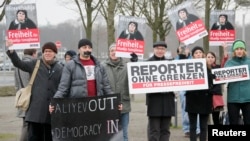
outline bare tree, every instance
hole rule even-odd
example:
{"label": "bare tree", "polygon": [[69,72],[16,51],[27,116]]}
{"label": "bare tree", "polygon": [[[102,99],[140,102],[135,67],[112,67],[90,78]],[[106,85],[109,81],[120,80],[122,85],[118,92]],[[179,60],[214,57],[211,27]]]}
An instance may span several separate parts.
{"label": "bare tree", "polygon": [[115,24],[114,20],[116,12],[117,0],[106,0],[101,3],[101,8],[100,12],[104,18],[106,22],[107,26],[107,32],[108,36],[107,37],[108,41],[108,45],[109,45],[114,42],[115,42]]}
{"label": "bare tree", "polygon": [[[215,9],[220,10],[224,10],[229,9],[229,7],[232,3],[234,0],[223,1],[219,0],[207,0],[205,3],[205,24],[208,32],[210,30],[209,27],[210,27],[209,23],[210,15],[210,11]],[[207,37],[204,37],[203,43],[205,51],[206,52],[210,50],[209,45],[209,36],[205,36]],[[223,56],[223,48],[221,47],[219,47],[219,59],[220,61]],[[237,9],[238,5],[236,5],[238,4],[234,5],[233,9]]]}
{"label": "bare tree", "polygon": [[2,10],[0,16],[0,20],[1,22],[5,14],[5,6],[9,4],[11,1],[12,0],[5,0],[1,3],[0,8],[2,8]]}
{"label": "bare tree", "polygon": [[[82,25],[84,28],[86,32],[86,37],[89,39],[91,39],[92,35],[92,26],[94,21],[95,21],[101,7],[101,4],[102,0],[74,0],[75,3],[78,9],[80,16],[81,22],[82,20]],[[84,18],[85,16],[86,14],[86,19]]]}
{"label": "bare tree", "polygon": [[168,35],[170,31],[172,26],[170,20],[168,19],[166,11],[171,8],[183,2],[185,0],[139,0],[141,1],[135,0],[125,0],[127,1],[120,0],[122,1],[118,2],[119,12],[123,14],[124,15],[136,16],[140,17],[144,17],[146,18],[148,22],[148,26],[152,29],[153,33],[153,41],[154,41],[158,40],[156,39],[165,40],[165,36],[167,36]]}

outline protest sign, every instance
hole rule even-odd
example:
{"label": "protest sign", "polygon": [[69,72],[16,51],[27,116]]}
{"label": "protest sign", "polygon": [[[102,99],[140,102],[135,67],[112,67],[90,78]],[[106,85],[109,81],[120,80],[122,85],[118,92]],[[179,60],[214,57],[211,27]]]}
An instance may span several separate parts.
{"label": "protest sign", "polygon": [[135,53],[137,54],[139,59],[143,59],[145,43],[144,39],[146,31],[146,19],[144,18],[135,17],[131,16],[119,16],[118,32],[119,36],[117,37],[116,46],[116,56],[119,57],[131,58],[130,54],[134,52]]}
{"label": "protest sign", "polygon": [[210,23],[211,27],[210,28],[209,41],[209,45],[212,46],[220,46],[225,42],[228,44],[232,44],[235,40],[236,34],[234,26],[235,22],[235,11],[233,10],[212,10],[210,14]]}
{"label": "protest sign", "polygon": [[36,5],[34,4],[9,4],[11,5],[6,5],[5,9],[6,21],[7,26],[6,27],[6,34],[7,40],[11,40],[14,44],[8,48],[12,49],[25,49],[36,48],[40,48],[40,35],[39,30],[37,26],[37,20]]}
{"label": "protest sign", "polygon": [[189,90],[208,89],[207,73],[206,60],[204,59],[183,59],[185,60],[162,61],[151,61],[145,62],[127,63],[128,72],[129,88],[130,93],[137,94],[141,94],[159,92]]}
{"label": "protest sign", "polygon": [[239,66],[231,67],[222,68],[212,69],[212,74],[216,75],[215,76],[215,79],[213,81],[214,84],[218,84],[232,82],[238,81],[249,80],[249,70],[248,65],[243,65]]}
{"label": "protest sign", "polygon": [[77,98],[56,98],[52,99],[52,103],[55,107],[55,109],[51,115],[52,131],[53,141],[84,141],[82,140],[91,141],[97,140],[105,141],[109,141],[113,139],[111,138],[116,138],[122,130],[121,129],[119,118],[120,118],[120,111],[118,110],[118,106],[120,103],[120,98],[119,94],[113,94],[111,95],[99,96],[95,97]]}
{"label": "protest sign", "polygon": [[200,39],[208,35],[208,33],[202,20],[203,19],[200,19],[193,5],[192,6],[192,1],[184,1],[184,2],[168,10],[167,9],[167,14],[172,24],[176,31],[176,34],[180,42],[186,44],[184,45],[188,45],[191,44]]}

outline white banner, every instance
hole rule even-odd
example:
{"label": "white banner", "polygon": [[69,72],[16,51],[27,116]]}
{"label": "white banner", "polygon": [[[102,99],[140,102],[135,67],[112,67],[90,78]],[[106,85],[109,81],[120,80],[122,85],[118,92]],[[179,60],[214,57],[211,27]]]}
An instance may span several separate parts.
{"label": "white banner", "polygon": [[214,84],[218,84],[230,82],[241,81],[245,80],[249,80],[249,70],[248,65],[240,65],[242,66],[228,67],[224,68],[212,69],[212,73],[214,74],[216,78],[213,81]]}
{"label": "white banner", "polygon": [[135,94],[141,94],[159,92],[189,90],[208,89],[207,73],[206,60],[204,59],[183,59],[185,60],[162,61],[158,61],[136,62],[131,62],[127,64],[128,73],[129,89],[130,93]]}

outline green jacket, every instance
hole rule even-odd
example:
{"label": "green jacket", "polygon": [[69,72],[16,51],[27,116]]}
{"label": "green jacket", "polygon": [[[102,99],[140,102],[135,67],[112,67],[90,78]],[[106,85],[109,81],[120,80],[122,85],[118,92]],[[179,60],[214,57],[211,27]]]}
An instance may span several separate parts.
{"label": "green jacket", "polygon": [[112,91],[115,93],[117,93],[121,94],[121,102],[123,106],[123,111],[122,109],[121,113],[127,113],[131,111],[131,106],[129,90],[128,83],[127,67],[126,64],[122,58],[120,58],[120,62],[117,64],[112,63],[110,59],[108,58],[103,64],[104,67],[108,76]]}
{"label": "green jacket", "polygon": [[[242,81],[232,82],[228,83],[227,93],[227,103],[243,103],[250,102],[250,80],[246,80]],[[225,65],[225,67],[229,67],[243,65],[248,65],[248,70],[250,70],[250,58],[244,57],[243,58],[233,57],[233,58],[227,61]]]}

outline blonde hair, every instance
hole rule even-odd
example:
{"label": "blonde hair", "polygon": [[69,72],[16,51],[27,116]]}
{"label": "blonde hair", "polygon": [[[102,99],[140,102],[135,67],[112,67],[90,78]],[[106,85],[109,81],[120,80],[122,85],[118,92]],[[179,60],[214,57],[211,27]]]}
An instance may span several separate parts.
{"label": "blonde hair", "polygon": [[[245,50],[243,50],[243,57],[247,56],[247,51]],[[234,51],[232,55],[232,57],[237,57],[235,51]]]}

